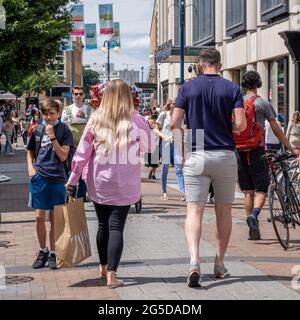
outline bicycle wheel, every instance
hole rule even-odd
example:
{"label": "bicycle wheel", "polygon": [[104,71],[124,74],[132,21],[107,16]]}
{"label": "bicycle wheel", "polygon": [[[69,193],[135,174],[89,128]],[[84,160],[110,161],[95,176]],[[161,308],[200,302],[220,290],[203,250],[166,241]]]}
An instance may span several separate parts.
{"label": "bicycle wheel", "polygon": [[293,197],[295,198],[294,200],[295,204],[294,207],[295,207],[293,212],[294,214],[294,218],[299,224],[300,222],[300,184],[298,180],[299,172],[297,172],[294,176],[292,180],[291,180]]}
{"label": "bicycle wheel", "polygon": [[286,221],[284,214],[284,204],[282,195],[272,184],[269,186],[268,193],[268,201],[270,214],[275,233],[280,244],[284,249],[288,249],[289,245],[289,227]]}

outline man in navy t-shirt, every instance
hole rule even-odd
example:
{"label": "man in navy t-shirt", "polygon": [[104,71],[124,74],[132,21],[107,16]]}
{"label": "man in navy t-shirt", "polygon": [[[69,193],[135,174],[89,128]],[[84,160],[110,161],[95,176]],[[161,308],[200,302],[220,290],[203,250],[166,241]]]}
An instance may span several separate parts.
{"label": "man in navy t-shirt", "polygon": [[176,106],[172,116],[171,127],[174,131],[175,141],[180,142],[180,134],[181,122],[185,113],[188,132],[187,139],[184,144],[185,152],[185,162],[184,171],[187,199],[187,215],[185,231],[191,257],[188,285],[194,287],[200,286],[201,273],[200,269],[199,244],[201,236],[202,218],[211,182],[215,193],[215,208],[217,220],[217,250],[214,268],[214,274],[217,279],[227,276],[228,272],[224,265],[224,257],[230,238],[232,225],[231,212],[237,177],[237,163],[235,153],[235,144],[233,138],[233,130],[240,132],[246,128],[246,121],[242,95],[237,85],[221,77],[219,73],[222,66],[220,52],[215,49],[207,49],[202,52],[198,67],[204,73],[200,77],[186,83],[181,87],[176,102]]}

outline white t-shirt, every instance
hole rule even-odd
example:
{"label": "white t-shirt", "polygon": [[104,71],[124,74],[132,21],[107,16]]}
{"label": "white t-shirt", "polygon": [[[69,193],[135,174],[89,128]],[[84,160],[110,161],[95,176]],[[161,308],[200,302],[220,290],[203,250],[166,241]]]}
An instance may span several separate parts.
{"label": "white t-shirt", "polygon": [[165,111],[167,112],[161,112],[156,122],[160,125],[162,133],[164,136],[168,137],[172,136],[172,132],[170,127],[171,121],[171,115],[170,111]]}
{"label": "white t-shirt", "polygon": [[[88,115],[87,110],[88,112],[88,106],[84,104],[83,105],[80,109],[75,103],[70,106],[72,113],[72,119],[69,119],[68,113],[67,113],[66,109],[63,110],[61,120],[64,123],[68,125],[73,124],[84,124],[88,122]],[[85,118],[81,118],[77,117],[77,115],[79,111],[84,112],[85,114]]]}

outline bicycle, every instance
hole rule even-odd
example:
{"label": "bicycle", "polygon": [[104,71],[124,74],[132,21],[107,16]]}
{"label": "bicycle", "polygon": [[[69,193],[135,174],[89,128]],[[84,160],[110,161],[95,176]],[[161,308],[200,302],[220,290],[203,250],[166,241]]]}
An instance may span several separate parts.
{"label": "bicycle", "polygon": [[[300,226],[300,202],[294,186],[298,186],[298,173],[293,172],[293,176],[291,181],[290,167],[288,160],[294,157],[292,154],[279,152],[278,154],[269,153],[263,157],[268,163],[272,179],[268,189],[268,201],[271,220],[275,233],[280,244],[285,250],[289,248],[290,238],[290,228],[296,228],[297,225]],[[281,173],[282,177],[278,177]]]}

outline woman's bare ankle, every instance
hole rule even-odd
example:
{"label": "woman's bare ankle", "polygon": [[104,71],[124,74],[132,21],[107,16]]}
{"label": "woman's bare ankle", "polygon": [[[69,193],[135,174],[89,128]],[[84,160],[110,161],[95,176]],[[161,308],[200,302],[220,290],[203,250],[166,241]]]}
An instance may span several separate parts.
{"label": "woman's bare ankle", "polygon": [[108,286],[113,284],[117,281],[116,276],[116,272],[114,271],[107,271],[107,284]]}
{"label": "woman's bare ankle", "polygon": [[105,277],[107,276],[107,265],[101,265],[99,266],[100,276]]}

